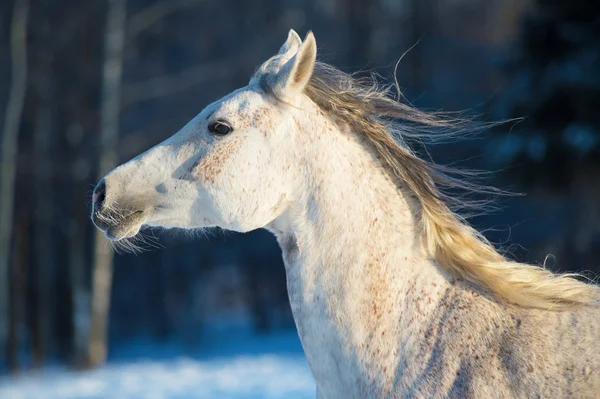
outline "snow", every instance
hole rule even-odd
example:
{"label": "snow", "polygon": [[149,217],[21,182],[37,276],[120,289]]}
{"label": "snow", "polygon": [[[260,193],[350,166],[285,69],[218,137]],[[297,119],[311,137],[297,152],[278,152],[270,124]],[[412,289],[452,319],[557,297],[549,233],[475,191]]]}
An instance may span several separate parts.
{"label": "snow", "polygon": [[146,399],[179,398],[221,398],[225,399],[256,398],[288,398],[295,399],[315,397],[315,384],[300,346],[295,331],[264,336],[242,336],[233,341],[226,342],[232,336],[224,336],[210,341],[211,345],[198,351],[196,356],[176,355],[170,358],[168,353],[185,352],[175,349],[176,345],[164,346],[144,342],[125,346],[114,354],[106,367],[95,370],[74,372],[63,368],[46,369],[42,372],[15,377],[0,378],[0,398],[22,399],[37,398],[53,399],[84,398]]}

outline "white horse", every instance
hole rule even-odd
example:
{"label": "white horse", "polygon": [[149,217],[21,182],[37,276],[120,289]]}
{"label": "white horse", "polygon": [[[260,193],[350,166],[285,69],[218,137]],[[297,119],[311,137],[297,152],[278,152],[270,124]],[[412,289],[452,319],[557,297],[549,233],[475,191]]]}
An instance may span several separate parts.
{"label": "white horse", "polygon": [[283,251],[290,303],[301,341],[317,385],[317,398],[443,397],[522,398],[600,397],[600,289],[596,286],[534,266],[513,262],[500,255],[486,240],[448,208],[447,199],[439,191],[440,184],[460,184],[444,176],[438,167],[417,157],[405,143],[428,127],[452,127],[452,122],[399,103],[374,83],[358,80],[330,66],[316,62],[316,42],[310,31],[303,42],[293,30],[277,54],[264,63],[246,86],[209,105],[174,136],[108,173],[95,189],[92,219],[111,241],[122,243],[135,236],[143,225],[192,229],[214,226],[244,232],[264,227],[275,234]]}

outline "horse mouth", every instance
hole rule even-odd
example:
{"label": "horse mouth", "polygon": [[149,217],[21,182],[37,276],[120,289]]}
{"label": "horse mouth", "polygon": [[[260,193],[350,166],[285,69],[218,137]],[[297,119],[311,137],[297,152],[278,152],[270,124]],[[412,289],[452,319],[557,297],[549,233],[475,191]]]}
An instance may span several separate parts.
{"label": "horse mouth", "polygon": [[127,238],[135,237],[148,217],[148,211],[134,211],[126,216],[118,219],[114,217],[108,217],[98,212],[95,213],[92,218],[94,223],[99,230],[103,231],[107,239],[114,241],[118,241]]}

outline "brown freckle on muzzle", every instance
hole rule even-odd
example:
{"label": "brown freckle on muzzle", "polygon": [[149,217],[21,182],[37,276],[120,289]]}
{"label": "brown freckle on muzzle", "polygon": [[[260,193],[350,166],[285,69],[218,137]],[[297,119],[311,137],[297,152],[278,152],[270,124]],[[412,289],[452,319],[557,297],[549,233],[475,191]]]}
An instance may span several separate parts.
{"label": "brown freckle on muzzle", "polygon": [[231,155],[237,152],[242,146],[246,138],[244,137],[234,137],[229,140],[217,143],[212,150],[207,153],[204,157],[192,165],[190,172],[198,177],[200,180],[214,184],[216,178],[222,170],[222,168]]}

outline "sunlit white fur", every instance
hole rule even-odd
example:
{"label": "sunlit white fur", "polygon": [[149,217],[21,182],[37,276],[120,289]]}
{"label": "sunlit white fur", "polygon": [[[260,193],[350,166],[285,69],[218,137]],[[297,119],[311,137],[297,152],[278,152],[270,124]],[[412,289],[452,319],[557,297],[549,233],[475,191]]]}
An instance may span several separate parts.
{"label": "sunlit white fur", "polygon": [[[316,54],[315,38],[310,33],[303,43],[293,30],[277,55],[261,66],[249,85],[208,106],[174,136],[106,175],[107,205],[116,204],[130,212],[141,211],[145,218],[135,223],[123,237],[136,233],[141,225],[188,228],[217,226],[241,232],[265,227],[275,234],[283,250],[290,302],[304,350],[317,384],[318,398],[415,397],[531,397],[557,391],[561,397],[567,387],[543,380],[561,369],[547,369],[552,362],[570,362],[569,353],[549,354],[546,348],[556,345],[557,337],[537,327],[556,324],[566,316],[517,309],[489,298],[481,291],[449,276],[428,256],[419,231],[419,206],[412,193],[391,179],[361,135],[349,130],[322,111],[301,91],[310,77]],[[591,388],[580,396],[591,397],[600,384],[590,373],[599,373],[597,356],[588,371],[582,364],[583,385]],[[234,129],[233,133],[222,137],[209,133],[207,126],[213,120],[226,120]],[[260,78],[265,78],[282,102],[274,100],[260,88]],[[502,350],[512,351],[511,364],[503,363]],[[513,334],[510,346],[502,341],[503,333]]]}

